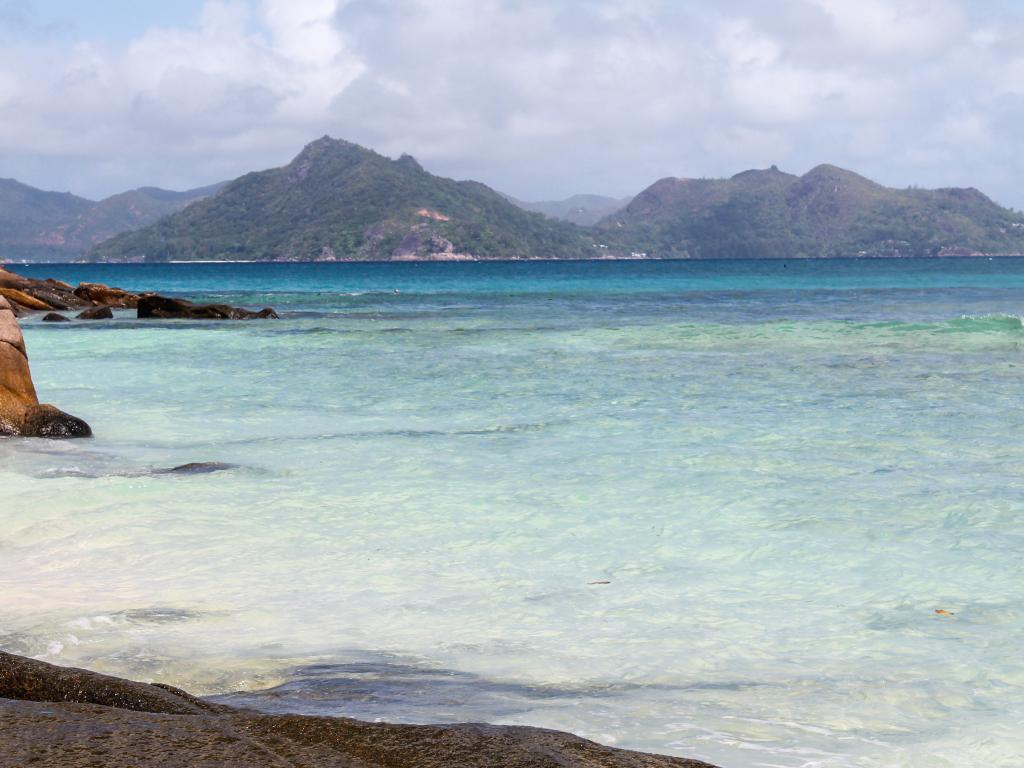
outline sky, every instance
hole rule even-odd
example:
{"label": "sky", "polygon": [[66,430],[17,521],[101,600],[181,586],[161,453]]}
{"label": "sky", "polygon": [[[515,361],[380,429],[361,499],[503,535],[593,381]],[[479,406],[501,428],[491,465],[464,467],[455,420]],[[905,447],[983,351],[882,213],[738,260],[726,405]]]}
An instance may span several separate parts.
{"label": "sky", "polygon": [[975,186],[1005,205],[1024,209],[1024,152],[1018,151],[1024,118],[1024,2],[1013,0],[363,0],[0,0],[0,174],[35,186],[97,198],[142,185],[187,189],[288,162],[307,143],[324,134],[360,143],[394,158],[407,151],[435,174],[477,180],[526,200],[556,199],[580,192],[627,196],[666,176],[715,177],[773,164],[798,174],[827,161],[895,187]]}

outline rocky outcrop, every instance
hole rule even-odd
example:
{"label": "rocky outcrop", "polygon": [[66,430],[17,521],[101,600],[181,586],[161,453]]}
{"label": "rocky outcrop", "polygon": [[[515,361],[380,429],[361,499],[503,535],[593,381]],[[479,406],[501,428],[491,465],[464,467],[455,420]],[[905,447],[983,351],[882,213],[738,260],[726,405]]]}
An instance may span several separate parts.
{"label": "rocky outcrop", "polygon": [[137,308],[139,295],[114,287],[93,283],[82,283],[73,291],[74,295],[95,305],[117,308]]}
{"label": "rocky outcrop", "polygon": [[0,651],[0,766],[139,768],[181,766],[193,768],[257,768],[275,766],[298,768],[643,768],[713,768],[700,762],[613,749],[561,732],[524,727],[477,725],[415,726],[296,715],[269,715],[208,703],[172,687],[131,682],[78,669],[63,668]]}
{"label": "rocky outcrop", "polygon": [[198,305],[182,299],[164,297],[157,295],[146,295],[139,298],[137,318],[194,319],[228,319],[233,320],[278,318],[276,312],[269,307],[256,312],[221,304]]}
{"label": "rocky outcrop", "polygon": [[76,317],[81,320],[109,319],[113,317],[111,309],[137,309],[138,318],[229,319],[252,319],[279,318],[272,308],[253,311],[221,304],[197,305],[182,299],[164,297],[153,293],[136,294],[119,288],[96,283],[82,283],[75,287],[53,279],[35,280],[12,273],[0,266],[0,296],[7,298],[15,315],[37,311],[49,312],[54,311],[83,310]]}
{"label": "rocky outcrop", "polygon": [[[103,303],[76,295],[74,288],[66,283],[52,279],[38,280],[27,278],[8,271],[0,265],[0,294],[10,301],[15,311],[60,311],[79,310],[101,305]],[[116,291],[121,289],[110,289]]]}
{"label": "rocky outcrop", "polygon": [[0,296],[11,302],[17,304],[23,309],[44,311],[54,309],[55,307],[22,291],[16,289],[0,287]]}
{"label": "rocky outcrop", "polygon": [[51,405],[40,405],[32,380],[24,340],[17,320],[8,299],[0,295],[0,435],[56,438],[87,437],[91,435],[91,429],[84,421],[63,412]]}
{"label": "rocky outcrop", "polygon": [[391,261],[472,261],[476,258],[470,254],[456,252],[452,242],[422,226],[412,228],[391,254]]}

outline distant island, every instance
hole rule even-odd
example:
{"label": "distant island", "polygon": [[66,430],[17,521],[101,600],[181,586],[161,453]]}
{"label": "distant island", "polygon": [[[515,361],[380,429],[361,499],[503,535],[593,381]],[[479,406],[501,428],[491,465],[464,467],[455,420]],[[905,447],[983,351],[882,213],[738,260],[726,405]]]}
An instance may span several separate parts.
{"label": "distant island", "polygon": [[135,189],[95,201],[67,193],[43,191],[11,179],[0,179],[0,259],[36,261],[69,261],[82,258],[95,245],[120,233],[149,225],[195,201],[216,193],[224,185],[220,184],[180,192],[151,187]]}
{"label": "distant island", "polygon": [[250,173],[224,184],[178,193],[146,187],[96,203],[68,194],[42,192],[10,180],[0,180],[0,260],[76,260],[124,262],[210,261],[441,261],[559,259],[777,259],[854,257],[999,256],[1024,254],[1024,215],[1000,206],[974,188],[892,189],[832,165],[821,165],[798,177],[775,168],[745,171],[727,179],[662,178],[630,200],[588,195],[541,203],[522,203],[475,181],[457,181],[428,173],[411,155],[393,160],[356,144],[325,136],[309,144],[285,167]]}

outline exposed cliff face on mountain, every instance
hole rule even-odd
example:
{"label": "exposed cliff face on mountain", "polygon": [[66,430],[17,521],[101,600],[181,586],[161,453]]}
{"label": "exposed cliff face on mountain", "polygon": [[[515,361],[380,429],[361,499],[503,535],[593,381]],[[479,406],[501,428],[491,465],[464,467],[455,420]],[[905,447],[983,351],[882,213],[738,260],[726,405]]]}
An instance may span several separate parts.
{"label": "exposed cliff face on mountain", "polygon": [[10,179],[0,179],[0,257],[12,260],[73,260],[81,257],[95,245],[117,234],[148,225],[166,215],[180,210],[190,203],[215,193],[220,184],[184,192],[175,192],[152,187],[146,187],[118,194],[97,202],[70,194],[43,191]]}
{"label": "exposed cliff face on mountain", "polygon": [[799,177],[772,169],[747,171],[726,179],[662,179],[639,194],[624,210],[602,220],[596,228],[613,249],[637,251],[664,258],[718,258],[883,257],[984,254],[1024,254],[1024,217],[996,204],[975,189],[890,189],[836,166],[822,165]]}
{"label": "exposed cliff face on mountain", "polygon": [[591,241],[579,228],[519,209],[493,190],[477,182],[452,180],[429,174],[409,155],[394,161],[349,142],[324,137],[308,145],[288,166],[245,175],[229,183],[217,196],[195,204],[144,229],[117,237],[100,244],[91,254],[92,259],[146,261],[223,259],[228,260],[354,260],[504,258],[563,258],[588,256]]}

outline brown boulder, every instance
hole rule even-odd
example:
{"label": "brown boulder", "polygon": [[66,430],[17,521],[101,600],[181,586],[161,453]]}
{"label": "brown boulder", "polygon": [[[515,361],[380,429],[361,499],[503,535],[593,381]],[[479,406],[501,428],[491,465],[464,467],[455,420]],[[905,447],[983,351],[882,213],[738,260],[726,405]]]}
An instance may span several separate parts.
{"label": "brown boulder", "polygon": [[137,317],[141,319],[152,318],[175,319],[228,319],[233,320],[278,318],[276,312],[269,307],[256,312],[221,304],[198,305],[183,299],[170,298],[152,294],[139,297],[137,308]]}
{"label": "brown boulder", "polygon": [[56,309],[57,307],[52,306],[44,301],[34,297],[23,291],[13,288],[0,287],[0,297],[4,297],[11,302],[15,303],[26,309],[45,311]]}
{"label": "brown boulder", "polygon": [[15,288],[19,289],[29,282],[27,278],[24,278],[14,273],[10,272],[0,264],[0,288]]}
{"label": "brown boulder", "polygon": [[526,727],[481,725],[404,725],[339,718],[262,714],[205,702],[175,688],[136,683],[78,669],[62,668],[0,651],[0,766],[32,765],[38,768],[149,768],[268,768],[275,766],[298,768],[713,768],[705,763],[611,748],[562,732]]}
{"label": "brown boulder", "polygon": [[49,281],[38,281],[26,287],[24,292],[58,310],[65,311],[81,307],[89,306],[89,303],[76,297],[70,290],[66,290],[50,284]]}
{"label": "brown boulder", "polygon": [[76,318],[82,320],[92,320],[113,319],[113,313],[109,306],[99,306],[85,310],[77,315]]}
{"label": "brown boulder", "polygon": [[65,316],[55,312],[50,312],[42,318],[42,322],[70,322],[69,318]]}
{"label": "brown boulder", "polygon": [[64,438],[69,437],[86,437],[91,435],[91,429],[84,421],[65,413],[50,405],[40,405],[31,377],[23,336],[10,304],[6,298],[0,296],[0,435],[15,436]]}
{"label": "brown boulder", "polygon": [[120,288],[107,286],[102,284],[88,283],[81,283],[74,291],[74,295],[82,299],[97,305],[121,308],[134,308],[138,306],[139,295],[124,290]]}

